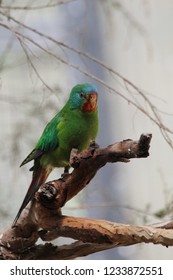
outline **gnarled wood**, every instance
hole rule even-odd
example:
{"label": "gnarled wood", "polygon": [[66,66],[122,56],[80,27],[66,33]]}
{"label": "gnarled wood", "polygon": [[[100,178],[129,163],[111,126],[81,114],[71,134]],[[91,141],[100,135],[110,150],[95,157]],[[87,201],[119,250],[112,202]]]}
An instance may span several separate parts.
{"label": "gnarled wood", "polygon": [[[152,242],[156,244],[162,244],[166,246],[172,245],[172,230],[168,232],[164,229],[154,229],[151,227],[140,227],[129,225],[123,225],[101,220],[93,220],[89,219],[63,216],[61,213],[61,208],[90,182],[100,168],[109,162],[128,162],[133,158],[137,158],[148,157],[151,138],[151,134],[142,134],[138,141],[134,141],[130,139],[110,145],[104,149],[99,148],[97,144],[92,143],[89,148],[79,154],[75,149],[71,152],[70,164],[74,169],[71,174],[65,174],[62,178],[52,181],[40,186],[39,190],[35,195],[35,199],[30,206],[25,209],[19,219],[15,228],[9,228],[5,230],[1,238],[1,257],[5,259],[57,259],[67,259],[118,246],[125,246],[142,242]],[[57,247],[46,243],[43,245],[34,245],[40,236],[45,241],[51,241],[60,236],[69,237],[79,241],[66,246]],[[48,248],[51,248],[50,252],[45,254]]]}

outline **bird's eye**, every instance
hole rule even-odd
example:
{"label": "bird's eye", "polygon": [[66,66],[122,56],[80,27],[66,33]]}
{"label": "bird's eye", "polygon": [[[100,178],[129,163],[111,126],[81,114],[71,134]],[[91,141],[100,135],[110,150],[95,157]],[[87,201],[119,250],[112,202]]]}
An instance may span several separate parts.
{"label": "bird's eye", "polygon": [[80,98],[84,98],[84,93],[82,92],[79,93],[80,97]]}

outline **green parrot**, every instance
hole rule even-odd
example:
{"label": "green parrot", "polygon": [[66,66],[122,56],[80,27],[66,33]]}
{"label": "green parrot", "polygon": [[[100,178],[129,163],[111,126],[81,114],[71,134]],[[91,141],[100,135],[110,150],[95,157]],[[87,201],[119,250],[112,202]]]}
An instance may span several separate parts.
{"label": "green parrot", "polygon": [[22,211],[33,198],[40,185],[44,183],[52,170],[56,167],[61,167],[68,168],[70,155],[72,149],[75,148],[80,152],[89,146],[90,142],[96,138],[98,130],[98,110],[97,106],[98,90],[94,85],[87,83],[79,84],[72,88],[68,101],[60,111],[46,126],[40,138],[36,144],[33,150],[22,163],[21,166],[33,160],[34,160],[34,166],[30,169],[33,173],[32,180],[22,204],[12,225],[14,227]]}

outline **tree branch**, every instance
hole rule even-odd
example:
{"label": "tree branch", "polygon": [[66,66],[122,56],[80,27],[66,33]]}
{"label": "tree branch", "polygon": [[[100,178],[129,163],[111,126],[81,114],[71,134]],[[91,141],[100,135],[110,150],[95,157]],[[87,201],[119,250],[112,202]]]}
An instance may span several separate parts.
{"label": "tree branch", "polygon": [[54,231],[50,232],[40,231],[39,233],[41,238],[47,241],[59,236],[71,237],[81,240],[68,245],[55,246],[50,243],[46,243],[43,245],[35,245],[17,253],[6,247],[1,248],[1,254],[9,259],[72,259],[78,257],[80,257],[97,252],[108,249],[121,246],[128,246],[140,243],[147,243],[160,244],[166,246],[173,246],[173,222],[169,222],[165,223],[165,226],[172,224],[171,228],[167,229],[155,225],[145,226],[140,226],[119,224],[101,220],[96,220],[80,218],[76,218],[63,216],[59,218]]}
{"label": "tree branch", "polygon": [[[158,225],[142,226],[117,224],[108,221],[64,216],[61,213],[61,209],[67,201],[71,199],[86,186],[95,175],[99,169],[109,162],[128,162],[133,158],[141,158],[148,157],[151,138],[151,134],[142,134],[137,142],[129,139],[110,145],[104,149],[99,148],[97,144],[93,142],[88,149],[78,154],[77,150],[72,150],[70,162],[74,169],[71,174],[65,174],[61,179],[52,181],[42,185],[39,190],[35,195],[35,200],[22,213],[15,228],[7,228],[2,235],[0,244],[1,246],[1,258],[6,259],[70,259],[76,257],[83,256],[95,252],[119,246],[127,246],[143,242],[148,243],[161,244],[165,246],[173,246],[173,222]],[[78,241],[69,245],[65,245],[58,247],[48,243],[41,245],[35,245],[36,241],[40,238],[45,241],[50,241],[60,236],[73,238]]]}
{"label": "tree branch", "polygon": [[[17,19],[13,16],[0,7],[0,14],[4,17],[9,19],[19,27],[21,27],[25,30],[31,32],[34,36],[36,35],[42,38],[46,41],[50,42],[61,48],[65,51],[67,50],[76,53],[79,57],[83,57],[95,63],[99,66],[113,75],[114,78],[118,80],[123,90],[121,91],[105,82],[97,76],[87,71],[80,66],[69,61],[64,58],[53,51],[50,50],[37,40],[33,39],[32,37],[27,35],[18,28],[15,27],[11,24],[4,23],[3,21],[0,21],[0,25],[6,29],[10,30],[16,37],[20,42],[25,41],[25,48],[28,49],[30,43],[31,47],[36,46],[40,50],[50,56],[54,57],[57,61],[70,67],[74,69],[88,77],[96,81],[102,85],[108,90],[112,92],[131,104],[135,107],[146,116],[159,127],[161,133],[164,138],[171,148],[173,148],[172,140],[170,136],[173,132],[171,128],[167,127],[162,120],[160,113],[161,113],[155,106],[146,93],[137,86],[114,69],[110,66],[106,64],[102,61],[85,52],[75,48],[44,33],[32,27]],[[38,78],[43,82],[43,80],[32,62],[33,69]],[[146,104],[149,107],[146,110]],[[26,55],[27,60],[29,58]],[[140,97],[142,102],[140,102]],[[23,43],[22,48],[24,47]],[[43,84],[45,85],[45,81]],[[46,87],[50,88],[49,86]]]}

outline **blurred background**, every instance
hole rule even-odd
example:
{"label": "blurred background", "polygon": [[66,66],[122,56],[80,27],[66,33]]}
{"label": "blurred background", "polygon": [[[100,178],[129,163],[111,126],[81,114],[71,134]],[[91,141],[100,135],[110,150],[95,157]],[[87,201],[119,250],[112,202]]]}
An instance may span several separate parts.
{"label": "blurred background", "polygon": [[[63,213],[67,215],[111,220],[116,222],[141,225],[159,222],[167,219],[172,218],[172,151],[173,89],[173,35],[172,31],[173,21],[173,2],[169,0],[116,0],[60,0],[23,1],[19,0],[0,0],[0,129],[0,230],[11,224],[21,204],[31,179],[30,165],[19,168],[20,164],[32,149],[47,123],[65,103],[71,89],[76,83],[91,82],[99,88],[99,112],[100,126],[97,141],[101,147],[129,138],[138,139],[141,133],[150,132],[153,136],[151,144],[150,155],[147,159],[135,159],[128,163],[109,164],[101,169],[89,185],[63,208]],[[114,249],[90,255],[87,259],[172,259],[171,249],[156,245],[141,244],[128,247]],[[63,170],[56,169],[48,179],[54,179],[59,177]],[[64,239],[56,241],[58,244],[72,241]]]}

